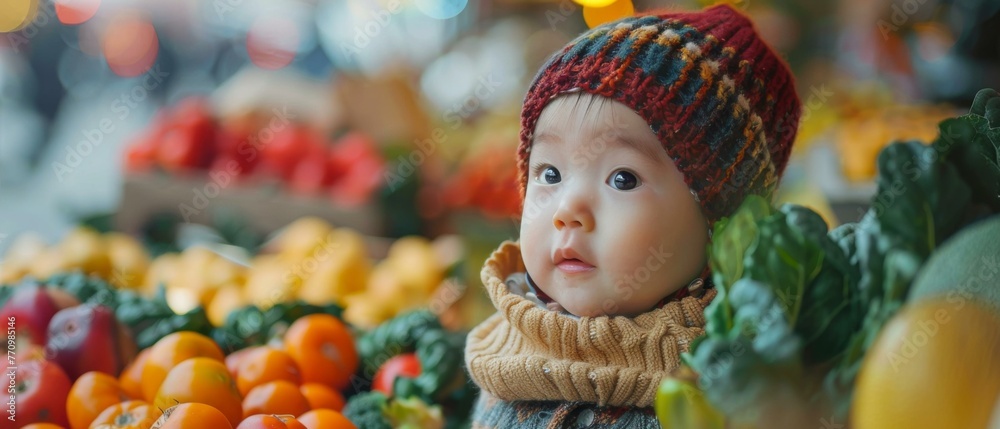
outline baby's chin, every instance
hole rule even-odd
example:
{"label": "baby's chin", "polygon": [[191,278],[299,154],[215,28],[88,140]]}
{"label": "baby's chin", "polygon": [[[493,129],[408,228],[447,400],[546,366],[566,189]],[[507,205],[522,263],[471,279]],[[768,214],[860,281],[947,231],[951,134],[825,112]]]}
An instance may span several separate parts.
{"label": "baby's chin", "polygon": [[[615,314],[608,314],[605,310],[602,304],[607,300],[593,296],[569,296],[563,297],[558,293],[554,293],[545,292],[566,311],[578,317],[596,317],[608,315],[612,316]],[[564,293],[574,293],[577,291],[564,291]]]}

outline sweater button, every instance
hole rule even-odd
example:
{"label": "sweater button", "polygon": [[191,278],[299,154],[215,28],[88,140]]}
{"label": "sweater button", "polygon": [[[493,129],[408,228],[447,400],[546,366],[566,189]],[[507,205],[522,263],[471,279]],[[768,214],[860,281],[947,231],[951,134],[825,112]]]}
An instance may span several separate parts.
{"label": "sweater button", "polygon": [[583,409],[579,414],[577,418],[576,427],[579,428],[586,428],[591,426],[594,422],[595,418],[595,414],[593,410],[589,409]]}

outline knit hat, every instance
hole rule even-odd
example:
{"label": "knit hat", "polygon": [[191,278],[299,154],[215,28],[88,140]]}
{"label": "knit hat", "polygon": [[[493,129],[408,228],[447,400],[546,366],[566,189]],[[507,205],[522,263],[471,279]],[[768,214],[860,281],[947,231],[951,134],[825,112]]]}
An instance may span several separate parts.
{"label": "knit hat", "polygon": [[520,145],[517,151],[521,197],[525,195],[532,136],[536,123],[545,105],[555,97],[568,91],[577,90],[610,98],[626,105],[646,120],[699,202],[710,224],[736,210],[746,195],[755,194],[769,197],[776,187],[788,160],[797,129],[801,106],[790,69],[758,35],[749,19],[728,5],[718,5],[698,12],[649,14],[634,16],[593,28],[578,37],[550,59],[536,76],[525,98],[521,119]]}

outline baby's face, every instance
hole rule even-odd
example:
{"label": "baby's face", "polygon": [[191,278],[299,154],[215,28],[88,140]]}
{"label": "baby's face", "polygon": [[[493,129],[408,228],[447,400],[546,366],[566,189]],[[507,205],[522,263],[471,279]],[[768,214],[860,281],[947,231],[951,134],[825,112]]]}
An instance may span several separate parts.
{"label": "baby's face", "polygon": [[555,98],[543,110],[535,128],[529,163],[528,183],[520,231],[521,252],[528,272],[538,287],[569,312],[578,316],[622,315],[631,316],[650,310],[663,298],[685,286],[698,275],[706,264],[707,224],[698,205],[681,175],[645,121],[625,105],[598,96],[576,93]]}

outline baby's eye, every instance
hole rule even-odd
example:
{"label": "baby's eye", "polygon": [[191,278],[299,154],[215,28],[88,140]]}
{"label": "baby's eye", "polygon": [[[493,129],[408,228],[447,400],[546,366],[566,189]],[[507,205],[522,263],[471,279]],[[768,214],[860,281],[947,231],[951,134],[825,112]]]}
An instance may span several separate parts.
{"label": "baby's eye", "polygon": [[634,189],[639,186],[640,182],[637,176],[631,172],[624,170],[617,170],[611,174],[608,180],[608,183],[612,188],[625,191]]}
{"label": "baby's eye", "polygon": [[545,166],[539,175],[539,179],[546,184],[555,184],[561,182],[561,176],[557,168],[550,165],[549,166]]}

